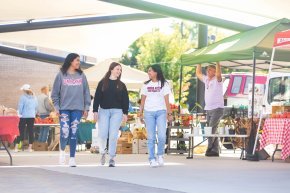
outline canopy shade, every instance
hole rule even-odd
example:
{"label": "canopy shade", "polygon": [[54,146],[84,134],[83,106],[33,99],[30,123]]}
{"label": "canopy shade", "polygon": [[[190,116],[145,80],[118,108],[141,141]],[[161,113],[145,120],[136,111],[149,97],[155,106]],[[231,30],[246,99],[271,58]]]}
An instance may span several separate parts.
{"label": "canopy shade", "polygon": [[[181,60],[182,65],[205,64],[220,61],[222,66],[239,69],[252,70],[253,54],[254,53],[257,60],[257,69],[268,69],[268,65],[271,58],[271,53],[273,45],[274,39],[276,33],[285,30],[290,29],[290,20],[286,19],[282,19],[277,21],[276,21],[248,31],[237,34],[210,45],[204,48],[191,52],[182,55]],[[289,53],[285,50],[279,50],[275,55],[275,61],[277,61],[273,63],[273,70],[278,69],[287,70],[289,67],[290,57]]]}
{"label": "canopy shade", "polygon": [[[148,74],[144,72],[130,67],[123,64],[121,64],[122,68],[122,74],[121,81],[125,83],[127,87],[128,90],[133,90],[138,91],[142,86],[145,81],[148,80]],[[97,86],[99,82],[104,76],[108,70],[110,65],[110,64],[115,61],[111,59],[108,59],[84,71],[85,74],[89,83],[90,89],[92,90],[96,89]]]}

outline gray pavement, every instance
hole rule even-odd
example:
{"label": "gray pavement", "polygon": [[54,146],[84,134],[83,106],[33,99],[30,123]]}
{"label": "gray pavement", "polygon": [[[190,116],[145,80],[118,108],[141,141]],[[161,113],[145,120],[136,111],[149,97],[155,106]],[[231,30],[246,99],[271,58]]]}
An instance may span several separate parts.
{"label": "gray pavement", "polygon": [[77,158],[78,168],[72,168],[57,165],[58,156],[58,152],[35,152],[31,153],[25,152],[14,154],[14,167],[7,166],[8,160],[7,156],[2,152],[0,154],[0,191],[12,193],[25,191],[30,193],[39,192],[136,192],[184,192],[209,193],[213,192],[218,193],[232,192],[237,193],[247,192],[256,193],[264,193],[271,192],[280,193],[289,192],[290,188],[289,178],[290,174],[290,164],[286,163],[282,160],[278,160],[273,163],[269,160],[256,162],[243,161],[238,159],[238,153],[224,152],[220,158],[209,158],[202,156],[195,156],[192,160],[185,159],[185,156],[165,156],[166,163],[165,167],[157,168],[149,168],[147,161],[147,155],[117,155],[117,168],[111,168],[99,165],[100,155],[92,154],[85,152],[77,153]]}

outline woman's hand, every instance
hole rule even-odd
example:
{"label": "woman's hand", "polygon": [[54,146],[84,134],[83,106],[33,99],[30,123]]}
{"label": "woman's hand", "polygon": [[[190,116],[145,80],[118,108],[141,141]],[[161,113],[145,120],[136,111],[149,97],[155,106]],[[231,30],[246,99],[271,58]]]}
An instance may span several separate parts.
{"label": "woman's hand", "polygon": [[126,123],[128,119],[128,115],[124,114],[123,113],[123,118],[122,122]]}
{"label": "woman's hand", "polygon": [[97,123],[98,121],[98,113],[96,112],[94,112],[94,119]]}
{"label": "woman's hand", "polygon": [[60,114],[59,110],[55,110],[56,117],[57,115],[59,118]]}
{"label": "woman's hand", "polygon": [[168,113],[167,115],[167,119],[169,122],[173,121],[173,117],[171,113]]}
{"label": "woman's hand", "polygon": [[85,110],[83,113],[83,116],[86,120],[88,116],[88,111]]}
{"label": "woman's hand", "polygon": [[144,116],[142,112],[138,112],[137,115],[138,118],[140,118],[141,123],[144,124]]}

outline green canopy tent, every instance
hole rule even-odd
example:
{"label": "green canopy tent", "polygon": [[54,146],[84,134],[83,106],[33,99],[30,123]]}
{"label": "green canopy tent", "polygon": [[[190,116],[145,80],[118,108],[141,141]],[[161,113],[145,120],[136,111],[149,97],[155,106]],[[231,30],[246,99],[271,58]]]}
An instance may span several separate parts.
{"label": "green canopy tent", "polygon": [[[200,49],[188,52],[182,55],[181,60],[181,64],[184,65],[209,64],[215,62],[220,61],[221,65],[230,68],[239,69],[252,70],[253,66],[253,59],[257,60],[256,61],[256,69],[268,69],[269,63],[271,58],[271,54],[275,35],[278,32],[290,29],[290,19],[282,19],[277,21],[264,25],[248,31],[239,33],[230,37],[224,39],[208,46]],[[288,71],[289,69],[290,56],[288,51],[283,50],[279,50],[275,56],[275,63],[273,63],[273,70],[279,69],[280,70]]]}
{"label": "green canopy tent", "polygon": [[[189,51],[181,56],[181,66],[187,66],[201,64],[206,66],[213,63],[219,61],[221,65],[228,68],[248,70],[253,70],[253,80],[255,80],[255,73],[256,69],[262,69],[267,70],[271,59],[272,50],[274,39],[275,34],[278,32],[290,29],[290,19],[282,19],[277,21],[264,25],[248,31],[239,33],[230,37],[224,39],[208,46],[197,50]],[[278,50],[275,54],[275,61],[272,65],[272,70],[275,71],[276,70],[289,72],[290,66],[289,64],[290,60],[290,56],[288,51],[284,50]],[[180,80],[182,83],[182,75],[180,75]],[[253,87],[255,82],[253,81]],[[182,74],[182,70],[180,73]]]}
{"label": "green canopy tent", "polygon": [[[267,24],[245,32],[242,32],[200,49],[188,52],[182,55],[181,60],[181,66],[202,64],[203,65],[208,65],[213,63],[219,61],[222,66],[234,69],[253,70],[252,93],[252,129],[254,126],[254,97],[255,77],[256,69],[267,70],[270,64],[274,39],[276,33],[290,29],[290,19],[282,19],[277,21]],[[275,62],[272,63],[272,71],[282,71],[289,72],[290,66],[290,55],[288,50],[277,50],[275,54]],[[182,75],[182,71],[180,71],[180,89],[181,89]],[[181,90],[179,99],[181,98]]]}

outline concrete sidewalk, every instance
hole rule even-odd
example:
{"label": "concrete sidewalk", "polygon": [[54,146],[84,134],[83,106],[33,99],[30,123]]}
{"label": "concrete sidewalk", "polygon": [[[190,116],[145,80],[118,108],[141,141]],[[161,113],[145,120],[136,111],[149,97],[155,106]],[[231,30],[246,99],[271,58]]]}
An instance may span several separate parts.
{"label": "concrete sidewalk", "polygon": [[57,165],[58,156],[58,152],[35,152],[31,153],[25,152],[14,154],[14,161],[15,167],[5,166],[4,161],[8,164],[8,158],[2,151],[0,154],[0,191],[11,189],[10,193],[19,192],[27,189],[29,193],[40,192],[80,192],[171,192],[187,192],[208,193],[213,192],[217,193],[231,192],[240,193],[244,192],[263,193],[271,192],[280,193],[289,192],[290,188],[289,178],[290,174],[290,165],[280,160],[273,163],[269,160],[256,162],[243,161],[238,159],[238,153],[230,157],[231,153],[224,153],[220,158],[209,158],[202,156],[195,156],[194,159],[189,160],[182,156],[165,156],[166,166],[161,168],[149,168],[147,160],[147,155],[118,155],[116,160],[117,164],[117,168],[111,168],[99,165],[100,155],[92,154],[85,152],[77,153],[77,158],[78,168],[72,168]]}

